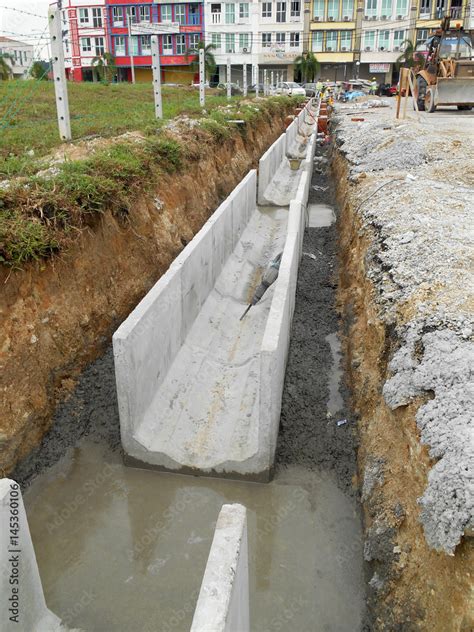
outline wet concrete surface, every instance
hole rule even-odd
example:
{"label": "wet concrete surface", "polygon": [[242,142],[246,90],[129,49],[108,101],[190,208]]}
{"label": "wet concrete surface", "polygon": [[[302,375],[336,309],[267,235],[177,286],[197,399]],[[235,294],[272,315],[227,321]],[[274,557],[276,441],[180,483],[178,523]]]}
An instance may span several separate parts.
{"label": "wet concrete surface", "polygon": [[[347,390],[339,378],[337,331],[340,327],[335,307],[336,269],[336,229],[334,225],[306,230],[303,251],[313,253],[317,260],[304,255],[300,266],[296,305],[284,392],[274,481],[270,485],[167,474],[123,467],[111,350],[84,371],[74,392],[58,409],[52,428],[35,454],[31,455],[12,475],[27,489],[24,497],[48,606],[68,623],[89,632],[157,632],[188,631],[220,506],[226,502],[241,502],[249,509],[249,534],[252,632],[287,630],[294,632],[356,632],[362,628],[364,593],[361,526],[352,478],[355,472],[355,424],[347,405]],[[331,204],[330,192],[311,191],[311,202]],[[327,185],[325,172],[315,175],[312,182]],[[348,419],[345,425],[336,425],[340,419]]]}

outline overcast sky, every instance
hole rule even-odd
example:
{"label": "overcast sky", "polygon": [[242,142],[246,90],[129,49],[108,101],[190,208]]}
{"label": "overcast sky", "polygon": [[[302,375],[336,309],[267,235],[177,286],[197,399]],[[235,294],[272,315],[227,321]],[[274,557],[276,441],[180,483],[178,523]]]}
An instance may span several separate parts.
{"label": "overcast sky", "polygon": [[[48,8],[51,0],[0,0],[0,35],[23,41],[34,45],[37,53],[40,58],[47,59],[48,55],[48,49],[45,45],[47,41],[46,36],[48,32],[47,26],[48,22],[47,17]],[[22,11],[29,13],[36,14],[38,17],[21,13]],[[42,34],[43,39],[40,38]]]}

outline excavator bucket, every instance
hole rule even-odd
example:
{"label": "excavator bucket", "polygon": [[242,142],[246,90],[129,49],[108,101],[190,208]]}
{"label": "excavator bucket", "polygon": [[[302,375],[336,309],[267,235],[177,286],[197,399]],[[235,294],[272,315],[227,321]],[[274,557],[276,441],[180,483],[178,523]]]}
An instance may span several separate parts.
{"label": "excavator bucket", "polygon": [[436,105],[469,105],[474,106],[474,78],[454,77],[456,78],[444,78],[438,77],[435,98]]}

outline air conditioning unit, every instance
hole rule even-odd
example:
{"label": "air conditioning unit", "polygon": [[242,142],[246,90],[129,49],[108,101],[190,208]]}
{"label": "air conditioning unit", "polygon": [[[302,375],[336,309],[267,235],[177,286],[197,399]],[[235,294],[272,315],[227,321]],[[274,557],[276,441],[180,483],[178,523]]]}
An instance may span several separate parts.
{"label": "air conditioning unit", "polygon": [[370,46],[366,47],[365,46],[365,51],[371,51],[372,50]]}
{"label": "air conditioning unit", "polygon": [[247,53],[249,52],[248,48],[243,48],[242,51],[242,53]]}
{"label": "air conditioning unit", "polygon": [[229,49],[225,52],[229,53],[233,53],[235,52],[231,49]]}
{"label": "air conditioning unit", "polygon": [[341,47],[341,51],[344,52],[348,50],[347,47]]}
{"label": "air conditioning unit", "polygon": [[377,20],[377,16],[372,16],[371,19],[373,21]]}
{"label": "air conditioning unit", "polygon": [[388,18],[388,16],[386,15],[382,15],[381,18],[381,20],[387,20]]}
{"label": "air conditioning unit", "polygon": [[364,20],[370,20],[370,16],[366,15],[364,16]]}
{"label": "air conditioning unit", "polygon": [[329,18],[328,16],[328,21],[334,21],[334,17],[330,16]]}
{"label": "air conditioning unit", "polygon": [[400,47],[398,46],[396,46],[392,49],[395,51],[399,51],[400,49]]}
{"label": "air conditioning unit", "polygon": [[333,48],[331,47],[326,47],[326,51],[328,52],[332,52],[333,50]]}
{"label": "air conditioning unit", "polygon": [[349,16],[343,16],[343,21],[349,21]]}
{"label": "air conditioning unit", "polygon": [[398,15],[397,18],[397,20],[401,20],[405,17],[402,15]]}
{"label": "air conditioning unit", "polygon": [[318,16],[314,16],[314,21],[320,21],[320,17]]}

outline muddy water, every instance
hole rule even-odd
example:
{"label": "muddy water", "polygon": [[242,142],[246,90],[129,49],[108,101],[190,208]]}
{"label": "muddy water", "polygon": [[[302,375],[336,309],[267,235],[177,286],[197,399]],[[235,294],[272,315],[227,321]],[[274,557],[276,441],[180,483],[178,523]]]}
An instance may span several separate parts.
{"label": "muddy water", "polygon": [[36,478],[24,496],[48,606],[70,625],[91,632],[185,631],[189,628],[219,509],[226,502],[241,502],[248,508],[252,631],[289,630],[304,631],[356,631],[362,614],[361,567],[351,548],[357,548],[360,537],[359,522],[353,504],[329,477],[297,467],[282,470],[270,485],[166,474],[123,467],[119,453],[86,439],[72,449],[52,468]]}

